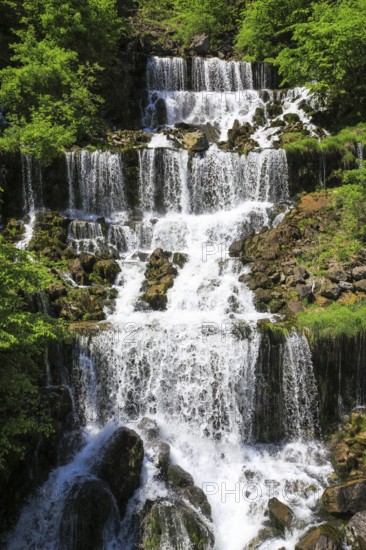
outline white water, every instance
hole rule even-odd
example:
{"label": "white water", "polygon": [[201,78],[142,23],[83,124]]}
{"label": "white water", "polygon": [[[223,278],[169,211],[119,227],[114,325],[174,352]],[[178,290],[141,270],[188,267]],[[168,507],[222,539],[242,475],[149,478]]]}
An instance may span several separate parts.
{"label": "white water", "polygon": [[[252,293],[237,278],[249,269],[228,255],[228,247],[234,241],[271,223],[273,203],[288,199],[286,155],[281,150],[267,149],[252,152],[246,157],[223,152],[212,146],[206,153],[194,156],[190,165],[187,153],[171,149],[160,136],[153,138],[148,149],[140,151],[139,195],[142,217],[131,221],[127,206],[123,157],[114,153],[78,151],[67,154],[69,194],[69,212],[84,218],[72,222],[69,229],[70,244],[78,251],[95,251],[107,245],[120,255],[122,271],[117,281],[119,292],[115,312],[108,318],[112,328],[98,332],[92,339],[82,338],[76,367],[80,378],[79,388],[75,388],[80,417],[84,423],[88,442],[71,463],[56,470],[23,513],[9,544],[8,549],[57,549],[57,522],[70,489],[79,476],[89,476],[91,462],[116,426],[122,424],[136,428],[138,419],[147,415],[157,420],[161,438],[171,445],[171,460],[192,473],[196,485],[205,490],[211,505],[216,550],[241,550],[257,533],[263,523],[268,499],[275,495],[290,505],[295,513],[294,530],[283,538],[263,543],[261,549],[293,548],[300,535],[315,519],[314,510],[331,469],[321,446],[311,439],[317,427],[317,393],[307,341],[293,333],[282,346],[281,386],[284,398],[283,432],[289,440],[276,446],[254,444],[255,397],[262,391],[256,370],[262,339],[255,322],[264,315],[255,310]],[[260,100],[260,92],[253,91],[249,64],[227,63],[217,60],[193,60],[194,89],[241,92],[246,99],[246,106],[229,101],[221,105],[219,93],[187,92],[187,71],[184,60],[154,59],[149,62],[147,78],[151,93],[165,98],[171,125],[178,120],[192,121],[198,116],[202,122],[216,120],[223,132],[238,115],[250,118]],[[139,259],[138,253],[150,252],[157,247],[186,254],[188,258],[168,293],[167,311],[149,311],[139,306],[146,262]],[[165,494],[147,454],[142,485],[132,501],[129,513],[142,508],[147,498],[153,500]],[[109,548],[129,549],[122,525],[120,535]],[[101,215],[108,217],[108,233],[95,218]],[[285,97],[297,96],[297,91]]]}
{"label": "white water", "polygon": [[24,249],[28,246],[33,234],[33,230],[36,217],[36,212],[42,208],[42,191],[43,185],[42,170],[40,164],[28,155],[21,155],[21,162],[22,182],[24,202],[24,210],[27,217],[26,222],[24,225],[25,232],[23,237],[16,245],[17,248]]}
{"label": "white water", "polygon": [[[217,58],[205,59],[195,57],[192,61],[192,86],[189,90],[186,77],[188,67],[177,58],[157,58],[153,57],[148,64],[147,76],[148,90],[148,98],[144,113],[143,123],[146,128],[151,130],[160,125],[172,126],[178,122],[200,125],[212,124],[218,131],[220,140],[226,140],[228,131],[237,119],[242,124],[246,122],[251,123],[257,107],[265,111],[268,103],[275,100],[280,102],[284,113],[275,118],[282,119],[286,113],[298,114],[307,129],[311,131],[315,128],[299,106],[302,100],[310,100],[308,91],[304,88],[297,88],[283,92],[268,90],[254,90],[251,64],[244,62],[224,61]],[[269,147],[277,138],[278,128],[272,128],[268,126],[265,131],[261,127],[251,136],[258,142],[260,147]],[[259,77],[263,85],[269,82],[268,69],[261,67]],[[163,106],[167,116],[162,120],[158,112]],[[153,67],[157,70],[156,77],[152,78],[151,74]]]}

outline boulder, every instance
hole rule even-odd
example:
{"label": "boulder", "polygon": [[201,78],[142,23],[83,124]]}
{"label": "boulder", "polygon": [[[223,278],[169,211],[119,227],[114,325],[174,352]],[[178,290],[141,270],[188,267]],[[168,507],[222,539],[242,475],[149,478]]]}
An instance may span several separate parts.
{"label": "boulder", "polygon": [[115,431],[107,443],[102,453],[93,469],[93,473],[109,485],[115,498],[122,517],[124,515],[128,500],[130,499],[134,492],[140,485],[141,472],[144,453],[143,444],[141,439],[135,431],[122,427]]}
{"label": "boulder", "polygon": [[366,266],[357,266],[359,267],[355,267],[352,271],[352,274],[353,278],[357,281],[364,279],[366,279]]}
{"label": "boulder", "polygon": [[366,292],[366,279],[362,279],[355,282],[354,287],[357,291]]}
{"label": "boulder", "polygon": [[366,479],[361,479],[327,488],[324,492],[322,498],[323,506],[327,512],[337,517],[345,517],[350,516],[366,509]]}
{"label": "boulder", "polygon": [[323,524],[312,529],[295,545],[295,550],[341,550],[342,547],[341,542],[341,538],[337,530],[331,524]]}
{"label": "boulder", "polygon": [[229,247],[229,256],[232,257],[240,257],[245,251],[245,239],[241,239],[234,241]]}
{"label": "boulder", "polygon": [[189,548],[192,550],[207,550],[213,548],[214,542],[214,538],[211,527],[190,507],[181,501],[170,498],[165,498],[153,503],[148,502],[143,513],[143,517],[140,529],[140,539],[137,547],[142,550],[149,550],[152,548]]}
{"label": "boulder", "polygon": [[184,488],[182,487],[194,486],[194,481],[192,476],[182,468],[178,465],[173,465],[169,464],[167,475],[169,483],[177,487]]}
{"label": "boulder", "polygon": [[333,266],[326,272],[325,276],[335,283],[339,283],[340,281],[344,282],[348,280],[348,275],[342,266],[336,265],[334,266]]}
{"label": "boulder", "polygon": [[353,516],[347,526],[346,531],[346,535],[347,543],[350,544],[352,549],[357,550],[366,550],[366,511],[362,511],[364,512],[359,512]]}
{"label": "boulder", "polygon": [[210,49],[210,40],[208,35],[203,33],[195,36],[193,38],[190,44],[190,49],[194,53],[200,55],[207,55]]}
{"label": "boulder", "polygon": [[104,547],[104,534],[107,529],[109,533],[117,534],[119,526],[119,515],[112,495],[110,491],[102,481],[95,479],[86,479],[80,478],[73,486],[65,502],[61,518],[59,530],[59,550],[99,550]]}
{"label": "boulder", "polygon": [[156,420],[151,419],[147,417],[143,417],[139,422],[137,426],[137,427],[146,437],[149,440],[157,438],[159,434],[159,429]]}
{"label": "boulder", "polygon": [[328,279],[322,287],[320,294],[325,298],[332,300],[337,300],[341,292],[341,290],[338,284],[334,283],[329,280]]}
{"label": "boulder", "polygon": [[283,531],[290,528],[294,518],[294,514],[290,508],[275,497],[272,497],[268,502],[268,508],[269,516],[272,526],[276,529]]}
{"label": "boulder", "polygon": [[194,132],[185,133],[183,141],[184,147],[188,150],[194,152],[201,152],[207,150],[209,147],[209,143],[205,134],[202,131],[198,130]]}
{"label": "boulder", "polygon": [[168,471],[170,452],[170,446],[166,443],[156,439],[149,442],[148,447],[151,453],[152,459],[158,471],[158,477],[166,481]]}
{"label": "boulder", "polygon": [[113,284],[117,276],[121,270],[119,264],[115,260],[111,259],[103,259],[105,260],[100,260],[95,263],[93,267],[93,273],[91,277],[95,283],[99,283],[97,282],[108,283]]}

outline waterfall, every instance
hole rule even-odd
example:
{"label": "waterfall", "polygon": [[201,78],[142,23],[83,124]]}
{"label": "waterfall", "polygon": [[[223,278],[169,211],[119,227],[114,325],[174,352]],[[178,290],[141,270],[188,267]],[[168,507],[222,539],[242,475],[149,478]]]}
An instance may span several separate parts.
{"label": "waterfall", "polygon": [[146,75],[148,90],[159,90],[172,91],[185,90],[187,87],[187,65],[184,59],[175,57],[171,58],[162,58],[154,56],[156,57],[150,57],[147,63],[147,71]]}
{"label": "waterfall", "polygon": [[317,392],[316,383],[313,371],[311,352],[307,341],[305,338],[294,333],[286,341],[283,363],[283,389],[285,409],[284,421],[286,434],[290,439],[297,438],[302,438],[306,439],[314,436],[317,430],[317,421],[318,417],[317,404]]}
{"label": "waterfall", "polygon": [[106,240],[103,232],[101,223],[81,220],[73,220],[69,226],[68,238],[70,246],[74,249],[77,254],[84,252],[94,254],[92,253],[101,252],[106,249]]}
{"label": "waterfall", "polygon": [[139,151],[140,177],[140,205],[144,211],[154,210],[166,213],[172,211],[176,212],[188,210],[187,178],[188,164],[188,155],[186,151],[173,151],[169,149],[158,149],[152,148]]}
{"label": "waterfall", "polygon": [[194,58],[192,62],[192,76],[193,90],[197,92],[207,91],[210,92],[234,92],[253,88],[253,78],[252,74],[251,63],[239,61],[224,61],[217,58],[206,59],[198,58]]}
{"label": "waterfall", "polygon": [[361,170],[363,167],[363,145],[361,142],[357,142],[356,147],[358,165]]}
{"label": "waterfall", "polygon": [[265,201],[274,202],[288,199],[288,175],[286,153],[282,150],[267,149],[260,152],[251,152],[246,156],[240,156],[235,153],[228,153],[220,151],[213,147],[202,157],[196,156],[193,160],[191,184],[193,211],[198,212],[216,210],[220,207],[229,210],[242,201]]}
{"label": "waterfall", "polygon": [[86,150],[66,152],[67,171],[69,192],[69,211],[72,212],[79,210],[87,214],[110,216],[116,212],[126,210],[126,205],[122,156],[118,153],[107,151],[98,151],[90,152]]}
{"label": "waterfall", "polygon": [[[195,154],[173,147],[172,142],[158,133],[146,149],[139,149],[136,204],[130,204],[128,172],[124,170],[123,153],[81,150],[66,153],[69,194],[69,246],[78,253],[108,252],[119,258],[121,272],[115,284],[118,294],[115,311],[108,316],[108,322],[88,335],[80,335],[74,350],[73,371],[73,400],[84,443],[68,464],[58,466],[24,509],[17,525],[9,536],[8,549],[31,548],[57,550],[72,533],[59,534],[65,514],[73,514],[70,499],[74,488],[85,481],[97,482],[91,466],[115,428],[122,425],[138,430],[138,423],[145,415],[157,421],[161,440],[171,446],[171,460],[191,473],[196,486],[203,489],[211,505],[216,550],[242,550],[265,524],[268,499],[274,495],[289,504],[295,513],[294,530],[260,545],[260,550],[282,547],[290,550],[307,527],[316,520],[314,510],[331,469],[322,446],[312,439],[318,430],[317,394],[308,341],[293,332],[280,348],[277,368],[281,398],[281,425],[284,442],[266,446],[254,440],[254,426],[260,421],[257,402],[267,398],[260,375],[262,336],[256,321],[270,315],[257,312],[252,293],[242,280],[251,268],[228,254],[231,243],[272,224],[274,204],[289,199],[287,160],[283,150],[271,147],[271,134],[258,129],[253,136],[261,146],[244,155],[225,151],[212,144],[207,151]],[[152,129],[161,124],[173,125],[179,121],[197,124],[216,124],[223,140],[235,119],[250,123],[257,107],[265,109],[266,102],[280,96],[252,89],[255,78],[265,85],[269,78],[264,68],[253,77],[251,63],[194,58],[191,64],[182,59],[150,57],[147,64],[148,104],[144,111],[144,125]],[[146,449],[143,482],[130,501],[127,515],[122,523],[111,503],[111,520],[119,533],[106,532],[104,548],[134,550],[126,533],[126,521],[132,530],[140,514],[150,503],[169,496],[170,491],[157,477]],[[166,311],[152,311],[142,300],[147,258],[156,247],[162,247],[174,261],[174,253],[182,253],[186,263],[177,265],[173,287],[168,290]],[[304,94],[295,90],[282,93],[281,102],[285,113],[295,111]],[[173,539],[159,550],[176,550]],[[186,533],[183,544],[185,550],[193,548]]]}
{"label": "waterfall", "polygon": [[43,205],[43,176],[41,166],[39,162],[29,155],[25,155],[21,154],[22,189],[24,201],[24,210],[27,217],[25,225],[25,232],[24,236],[16,245],[16,247],[21,249],[26,248],[32,237],[36,214],[37,210],[41,209]]}

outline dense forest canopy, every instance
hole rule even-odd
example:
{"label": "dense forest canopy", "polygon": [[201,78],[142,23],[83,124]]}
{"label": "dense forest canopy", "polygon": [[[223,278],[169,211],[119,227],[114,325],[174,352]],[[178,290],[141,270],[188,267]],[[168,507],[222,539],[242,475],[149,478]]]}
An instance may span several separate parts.
{"label": "dense forest canopy", "polygon": [[229,3],[223,0],[137,0],[128,3],[111,0],[49,0],[29,1],[1,0],[3,16],[0,30],[1,36],[0,104],[4,116],[0,140],[0,150],[21,150],[46,162],[73,144],[103,133],[108,126],[102,115],[104,102],[103,75],[116,63],[121,38],[141,36],[141,28],[147,35],[152,28],[163,36],[167,32],[174,35],[184,49],[197,33],[208,33],[213,51],[229,43],[233,57],[254,61],[268,61],[278,66],[283,86],[307,85],[311,87],[337,115],[347,117],[345,124],[361,122],[365,115],[366,49],[365,0],[352,0],[304,2],[297,0],[254,0],[245,2],[233,0]]}

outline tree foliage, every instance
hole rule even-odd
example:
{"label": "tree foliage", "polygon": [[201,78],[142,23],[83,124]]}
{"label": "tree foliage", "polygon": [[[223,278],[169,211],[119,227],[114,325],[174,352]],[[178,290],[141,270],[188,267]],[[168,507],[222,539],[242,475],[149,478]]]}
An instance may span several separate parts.
{"label": "tree foliage", "polygon": [[52,430],[52,425],[39,389],[42,374],[41,361],[45,348],[50,342],[64,338],[66,333],[62,324],[40,313],[35,312],[31,305],[36,294],[47,287],[52,279],[46,268],[34,260],[25,252],[18,250],[0,239],[0,472],[6,468],[10,459],[23,458],[29,437],[40,435],[49,435]]}
{"label": "tree foliage", "polygon": [[46,162],[76,141],[98,132],[102,126],[99,114],[102,98],[98,92],[102,70],[113,60],[122,30],[121,20],[117,16],[116,3],[112,0],[70,0],[66,2],[59,0],[27,0],[21,3],[2,0],[0,5],[13,11],[12,20],[15,26],[11,62],[0,71],[0,103],[8,122],[0,139],[0,148],[7,150],[19,149]]}

